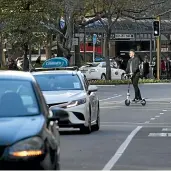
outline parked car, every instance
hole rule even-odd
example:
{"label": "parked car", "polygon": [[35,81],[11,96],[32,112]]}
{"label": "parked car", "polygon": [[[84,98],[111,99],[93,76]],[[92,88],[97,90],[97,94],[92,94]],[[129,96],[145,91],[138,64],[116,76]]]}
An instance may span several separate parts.
{"label": "parked car", "polygon": [[100,112],[99,101],[98,97],[96,93],[97,87],[93,85],[89,85],[87,80],[84,76],[80,71],[66,70],[66,68],[62,68],[59,70],[55,70],[57,69],[46,71],[42,71],[36,70],[32,72],[33,75],[37,81],[46,100],[46,102],[50,108],[57,106],[63,108],[69,112],[69,118],[58,123],[60,127],[67,127],[80,128],[81,132],[87,134],[91,133],[92,129],[95,130],[99,130],[100,126]]}
{"label": "parked car", "polygon": [[25,170],[31,169],[32,170],[60,170],[60,143],[59,134],[56,122],[62,119],[68,118],[68,112],[63,109],[59,108],[53,108],[51,111],[48,107],[36,81],[33,76],[29,73],[18,71],[1,71],[0,74],[0,138],[0,169],[16,170],[20,169]]}
{"label": "parked car", "polygon": [[[98,80],[103,79],[101,80],[106,80],[106,62],[96,62],[92,63],[87,63],[87,65],[80,67],[80,71],[85,75],[88,80],[94,80],[92,79]],[[115,63],[111,63],[111,76],[112,80],[123,79],[124,79],[124,75],[125,71],[116,67],[117,66],[113,64]]]}

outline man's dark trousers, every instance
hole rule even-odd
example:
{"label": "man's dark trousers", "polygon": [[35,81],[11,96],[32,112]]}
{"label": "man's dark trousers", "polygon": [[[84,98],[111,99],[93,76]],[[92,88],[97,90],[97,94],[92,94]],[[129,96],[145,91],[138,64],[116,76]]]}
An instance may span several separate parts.
{"label": "man's dark trousers", "polygon": [[134,75],[133,76],[131,79],[134,89],[135,93],[135,99],[137,99],[141,100],[142,99],[141,96],[140,90],[138,86],[138,82],[140,77],[140,73],[139,72]]}

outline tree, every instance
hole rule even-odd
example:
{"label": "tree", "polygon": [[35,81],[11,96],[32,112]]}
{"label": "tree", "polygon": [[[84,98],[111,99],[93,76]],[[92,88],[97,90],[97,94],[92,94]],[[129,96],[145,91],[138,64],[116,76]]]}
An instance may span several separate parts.
{"label": "tree", "polygon": [[[105,46],[106,52],[105,56],[106,60],[106,77],[109,81],[111,78],[111,70],[109,56],[109,44],[113,27],[118,20],[120,18],[125,17],[135,19],[138,17],[144,17],[144,14],[148,15],[148,14],[153,8],[155,12],[156,10],[156,5],[158,8],[161,7],[161,4],[164,4],[169,1],[167,0],[156,0],[152,2],[153,1],[145,0],[90,0],[89,2],[89,6],[91,6],[95,16],[94,19],[96,21],[98,19],[101,23],[103,25],[106,36],[105,37]],[[97,14],[98,14],[98,18],[97,19]]]}
{"label": "tree", "polygon": [[[87,0],[74,0],[76,1],[70,0],[63,0],[63,4],[64,10],[63,18],[65,22],[65,26],[64,28],[56,27],[58,28],[53,27],[53,30],[57,32],[58,32],[58,39],[57,43],[58,47],[58,55],[60,56],[64,55],[65,57],[69,58],[73,55],[71,55],[72,39],[73,38],[75,33],[78,33],[80,28],[84,27],[90,23],[94,22],[96,20],[89,20],[88,22],[84,20],[84,16],[88,13],[91,12],[91,8]],[[75,58],[75,64],[80,67],[81,61],[79,53],[80,51],[79,45],[77,46],[75,46],[75,53],[76,51]]]}
{"label": "tree", "polygon": [[[84,0],[74,0],[76,1],[70,0],[65,0],[63,1],[64,5],[64,14],[65,26],[62,30],[60,27],[60,31],[64,34],[62,35],[58,35],[60,36],[58,44],[59,49],[61,49],[64,55],[69,59],[72,55],[71,56],[72,39],[74,36],[74,34],[78,32],[79,28],[79,23],[78,25],[79,17],[81,15],[79,15],[81,11],[83,12],[81,7],[84,3]],[[80,64],[79,52],[80,50],[78,45],[76,48],[76,49],[78,52],[76,56],[76,61],[75,61],[77,66],[81,65]]]}
{"label": "tree", "polygon": [[[28,50],[28,46],[35,38],[47,38],[47,35],[52,34],[48,29],[42,26],[41,22],[48,24],[50,19],[55,23],[57,22],[57,18],[60,14],[61,10],[60,5],[61,1],[59,0],[49,0],[47,3],[47,0],[14,0],[16,1],[10,0],[0,0],[0,17],[1,21],[0,22],[3,22],[3,33],[4,37],[7,37],[11,44],[20,43],[24,51],[25,56],[25,60],[27,58]],[[39,37],[34,33],[39,33]],[[25,66],[24,69],[26,69]]]}

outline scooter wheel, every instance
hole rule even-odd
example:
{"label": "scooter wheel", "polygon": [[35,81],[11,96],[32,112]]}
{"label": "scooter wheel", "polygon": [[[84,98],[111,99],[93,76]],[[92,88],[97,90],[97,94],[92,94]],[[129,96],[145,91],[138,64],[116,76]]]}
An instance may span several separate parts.
{"label": "scooter wheel", "polygon": [[125,101],[125,105],[128,106],[130,105],[130,100],[126,99]]}
{"label": "scooter wheel", "polygon": [[146,100],[144,98],[141,103],[143,107],[144,106],[146,105]]}

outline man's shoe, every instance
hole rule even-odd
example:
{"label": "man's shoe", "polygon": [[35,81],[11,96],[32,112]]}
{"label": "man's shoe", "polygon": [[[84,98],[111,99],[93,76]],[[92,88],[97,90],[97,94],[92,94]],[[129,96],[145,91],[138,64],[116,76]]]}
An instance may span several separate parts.
{"label": "man's shoe", "polygon": [[132,101],[132,102],[136,102],[134,103],[141,101],[139,99],[135,99],[135,97]]}
{"label": "man's shoe", "polygon": [[133,102],[137,102],[139,100],[135,98],[131,101]]}

